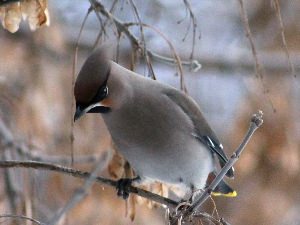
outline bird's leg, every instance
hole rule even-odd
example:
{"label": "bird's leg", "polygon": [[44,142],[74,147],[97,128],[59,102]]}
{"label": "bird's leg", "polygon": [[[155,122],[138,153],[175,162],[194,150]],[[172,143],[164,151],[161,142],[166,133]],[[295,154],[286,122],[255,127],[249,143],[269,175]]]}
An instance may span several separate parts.
{"label": "bird's leg", "polygon": [[117,195],[123,197],[123,199],[127,199],[129,196],[129,188],[132,184],[132,182],[137,182],[141,180],[142,179],[138,176],[134,178],[122,178],[117,181],[117,185],[116,187],[117,191]]}

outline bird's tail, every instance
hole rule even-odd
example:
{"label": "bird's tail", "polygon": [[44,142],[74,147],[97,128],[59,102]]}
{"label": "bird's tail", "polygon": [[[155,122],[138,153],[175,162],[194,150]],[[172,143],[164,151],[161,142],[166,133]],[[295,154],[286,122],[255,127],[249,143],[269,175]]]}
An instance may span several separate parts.
{"label": "bird's tail", "polygon": [[[213,191],[212,194],[214,196],[234,197],[238,196],[237,195],[237,192],[233,189],[223,180],[222,180]],[[209,174],[209,177],[207,181],[207,185],[211,185],[210,184],[214,179],[216,176],[217,175],[213,172]]]}
{"label": "bird's tail", "polygon": [[212,194],[214,196],[218,196],[231,197],[235,197],[237,196],[237,192],[230,187],[226,182],[222,180],[213,191]]}

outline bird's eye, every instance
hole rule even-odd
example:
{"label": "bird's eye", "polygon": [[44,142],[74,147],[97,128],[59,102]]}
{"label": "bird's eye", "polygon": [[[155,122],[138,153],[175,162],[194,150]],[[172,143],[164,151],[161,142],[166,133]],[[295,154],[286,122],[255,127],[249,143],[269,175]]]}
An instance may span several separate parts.
{"label": "bird's eye", "polygon": [[108,87],[106,86],[102,86],[104,87],[99,88],[97,93],[92,100],[91,103],[94,103],[102,101],[103,99],[107,97],[108,93]]}
{"label": "bird's eye", "polygon": [[105,95],[105,98],[108,94],[108,87],[106,85],[103,91],[103,95]]}

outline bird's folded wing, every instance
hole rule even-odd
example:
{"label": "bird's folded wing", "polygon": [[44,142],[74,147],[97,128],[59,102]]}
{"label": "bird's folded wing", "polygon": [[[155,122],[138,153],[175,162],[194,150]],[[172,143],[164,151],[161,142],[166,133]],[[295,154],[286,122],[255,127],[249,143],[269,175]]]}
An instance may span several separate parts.
{"label": "bird's folded wing", "polygon": [[[190,135],[192,135],[204,144],[213,152],[217,155],[222,168],[228,160],[228,159],[223,150],[223,147],[213,130],[212,130],[208,124],[196,102],[192,98],[181,92],[175,89],[170,88],[170,89],[164,91],[164,94],[169,97],[172,101],[180,107],[183,111],[191,120],[194,126],[194,132]],[[234,177],[234,172],[232,168],[225,174],[229,177]]]}

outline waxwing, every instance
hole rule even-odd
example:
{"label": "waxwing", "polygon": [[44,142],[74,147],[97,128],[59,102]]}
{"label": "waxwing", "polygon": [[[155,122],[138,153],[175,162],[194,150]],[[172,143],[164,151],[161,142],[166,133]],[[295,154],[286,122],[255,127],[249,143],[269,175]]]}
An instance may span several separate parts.
{"label": "waxwing", "polygon": [[[125,179],[129,181],[138,181],[151,180],[178,186],[187,192],[197,189],[204,189],[207,185],[208,177],[215,173],[216,167],[214,158],[217,157],[222,168],[228,160],[223,151],[223,147],[201,112],[199,107],[193,99],[184,93],[168,85],[147,78],[133,72],[108,59],[105,49],[99,48],[88,57],[79,73],[75,84],[74,93],[76,101],[76,111],[74,117],[74,121],[87,113],[101,113],[105,123],[118,150],[132,166],[137,176],[135,179]],[[223,194],[227,196],[233,196],[237,194],[223,180],[214,191],[218,194]],[[227,177],[233,177],[233,167],[227,173]],[[125,198],[129,195],[123,191],[118,191]]]}

